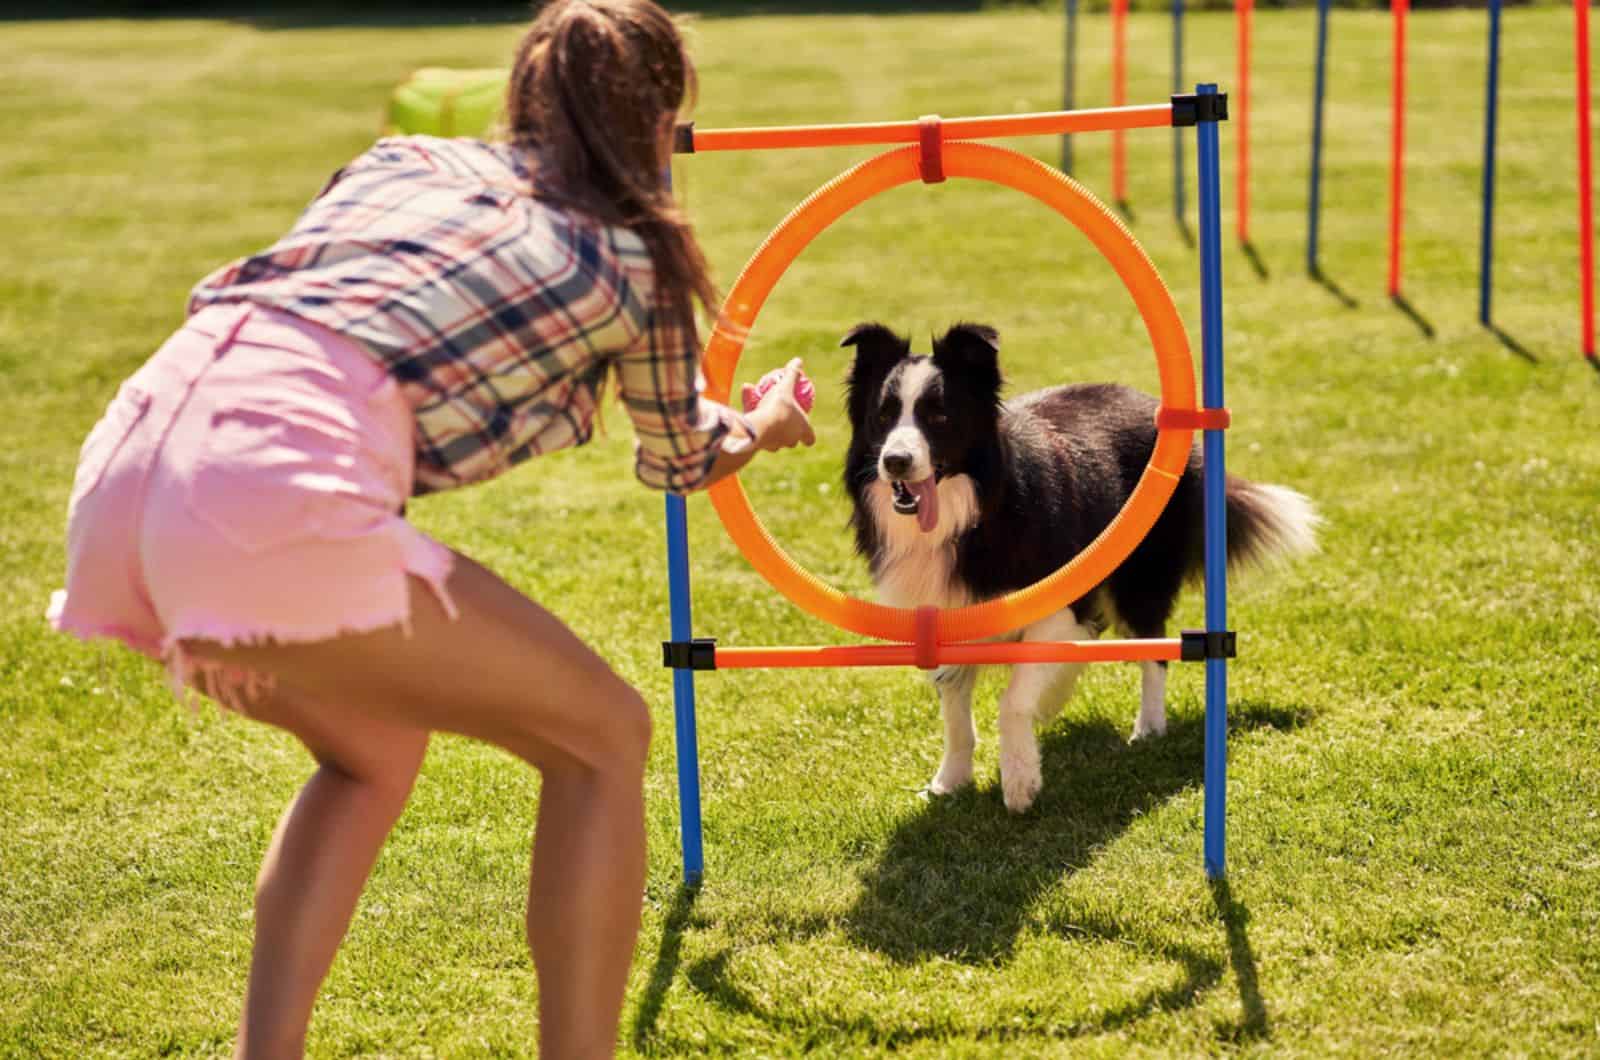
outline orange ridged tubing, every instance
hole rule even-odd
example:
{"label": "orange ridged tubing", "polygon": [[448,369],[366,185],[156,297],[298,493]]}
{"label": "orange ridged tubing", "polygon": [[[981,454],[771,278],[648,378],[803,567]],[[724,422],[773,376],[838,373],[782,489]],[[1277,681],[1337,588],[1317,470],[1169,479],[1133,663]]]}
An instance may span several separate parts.
{"label": "orange ridged tubing", "polygon": [[[1006,137],[1166,127],[1171,125],[1171,103],[998,116],[943,119],[946,140],[974,140]],[[692,153],[719,151],[918,143],[918,121],[897,122],[742,128],[717,130],[691,129]]]}
{"label": "orange ridged tubing", "polygon": [[[1177,661],[1181,659],[1181,641],[1177,639],[1146,639],[1074,642],[992,642],[937,645],[933,657],[935,665],[976,665],[1034,663],[1083,663],[1117,661]],[[917,646],[909,644],[873,644],[869,645],[779,647],[719,647],[715,649],[715,669],[808,668],[917,665]]]}
{"label": "orange ridged tubing", "polygon": [[[1037,198],[1079,228],[1104,255],[1133,297],[1155,350],[1164,408],[1196,409],[1194,369],[1186,332],[1168,289],[1138,242],[1109,210],[1071,178],[1026,155],[990,145],[956,142],[941,145],[946,177],[973,179],[1004,185]],[[1163,510],[1190,458],[1192,427],[1160,428],[1151,459],[1124,508],[1083,552],[1036,584],[989,602],[939,612],[935,637],[943,644],[998,636],[1044,618],[1082,596],[1106,578],[1135,549]],[[920,179],[920,148],[908,147],[883,153],[843,173],[802,202],[769,235],[733,284],[704,355],[708,397],[726,403],[746,337],[771,290],[791,263],[814,237],[850,210],[878,193]],[[917,641],[916,612],[851,598],[817,579],[785,553],[759,521],[738,478],[730,476],[709,488],[711,501],[735,545],[774,589],[816,618],[861,635],[902,642]]]}

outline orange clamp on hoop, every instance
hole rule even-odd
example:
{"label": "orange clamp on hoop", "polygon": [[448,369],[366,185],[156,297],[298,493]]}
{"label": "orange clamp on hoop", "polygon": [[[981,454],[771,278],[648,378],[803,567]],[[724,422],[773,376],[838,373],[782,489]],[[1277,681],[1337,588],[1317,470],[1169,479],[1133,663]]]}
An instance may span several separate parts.
{"label": "orange clamp on hoop", "polygon": [[916,638],[914,644],[914,662],[917,667],[924,670],[932,670],[938,668],[939,643],[938,638],[938,623],[940,608],[932,606],[922,606],[915,609]]}
{"label": "orange clamp on hoop", "polygon": [[1225,430],[1231,426],[1231,411],[1225,407],[1220,408],[1190,409],[1161,407],[1156,413],[1155,422],[1157,429],[1214,430]]}
{"label": "orange clamp on hoop", "polygon": [[918,127],[920,150],[919,168],[922,181],[929,184],[944,182],[945,178],[942,148],[943,144],[942,119],[937,115],[926,115],[919,118]]}

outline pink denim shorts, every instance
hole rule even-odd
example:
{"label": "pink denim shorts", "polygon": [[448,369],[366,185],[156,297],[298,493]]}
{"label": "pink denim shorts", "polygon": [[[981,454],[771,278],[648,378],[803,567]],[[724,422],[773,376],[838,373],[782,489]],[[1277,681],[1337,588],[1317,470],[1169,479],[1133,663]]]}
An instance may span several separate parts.
{"label": "pink denim shorts", "polygon": [[[176,683],[191,683],[197,668],[182,652],[181,641],[195,637],[227,644],[314,641],[408,623],[408,574],[426,581],[452,616],[455,612],[444,590],[453,554],[406,522],[400,513],[411,492],[414,462],[412,412],[385,368],[349,340],[279,310],[241,304],[209,307],[190,318],[120,389],[82,447],[69,504],[67,588],[54,594],[48,614],[53,626],[84,638],[111,637],[168,664]],[[215,667],[211,687],[231,707],[232,692],[257,683],[257,676]]]}

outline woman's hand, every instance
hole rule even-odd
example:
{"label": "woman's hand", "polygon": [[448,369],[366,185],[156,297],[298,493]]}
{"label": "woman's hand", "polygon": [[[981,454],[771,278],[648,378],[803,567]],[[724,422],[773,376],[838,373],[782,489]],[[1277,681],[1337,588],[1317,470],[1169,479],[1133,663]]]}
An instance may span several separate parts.
{"label": "woman's hand", "polygon": [[[705,488],[739,471],[760,451],[775,451],[801,445],[810,446],[815,443],[815,435],[808,418],[796,395],[796,390],[800,377],[801,360],[797,357],[786,365],[778,382],[765,392],[745,420],[755,431],[752,445],[744,441],[744,428],[738,428],[737,448],[726,448],[716,457],[711,470],[699,488]],[[745,383],[741,396],[755,399],[756,387]]]}
{"label": "woman's hand", "polygon": [[[748,419],[757,430],[756,447],[766,451],[775,451],[800,445],[811,446],[816,440],[814,431],[796,395],[796,390],[801,374],[802,359],[796,357],[786,365],[778,382],[763,395],[755,409],[748,414]],[[745,383],[742,394],[754,394],[755,387]]]}

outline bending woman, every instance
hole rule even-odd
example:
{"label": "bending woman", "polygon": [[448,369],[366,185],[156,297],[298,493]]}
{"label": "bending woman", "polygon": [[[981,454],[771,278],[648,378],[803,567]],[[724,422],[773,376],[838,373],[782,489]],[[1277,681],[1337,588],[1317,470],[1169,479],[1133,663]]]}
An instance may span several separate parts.
{"label": "bending woman", "polygon": [[299,1056],[316,996],[382,843],[407,800],[432,731],[460,733],[506,748],[543,775],[527,908],[527,936],[538,974],[542,1053],[553,1058],[611,1054],[639,919],[646,861],[642,789],[651,718],[641,696],[553,615],[471,560],[428,538],[404,520],[406,498],[484,481],[533,456],[587,441],[606,384],[615,384],[637,434],[636,473],[646,486],[683,494],[738,471],[756,453],[815,441],[794,394],[799,361],[747,418],[699,396],[695,303],[716,312],[704,256],[662,182],[677,112],[692,87],[693,71],[671,18],[650,0],[557,0],[542,11],[521,43],[510,81],[508,143],[411,137],[384,140],[340,171],[277,244],[216,271],[193,290],[187,322],[124,384],[83,447],[71,498],[67,586],[50,607],[56,627],[85,637],[112,636],[166,663],[177,678],[251,717],[295,733],[319,767],[280,820],[257,879],[255,942],[236,1055]]}

